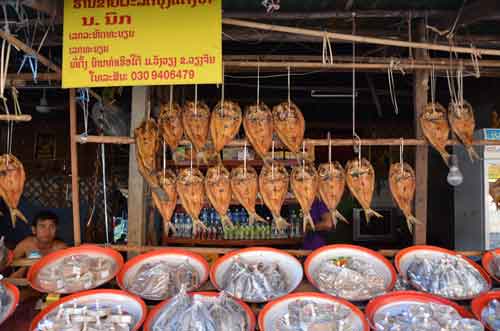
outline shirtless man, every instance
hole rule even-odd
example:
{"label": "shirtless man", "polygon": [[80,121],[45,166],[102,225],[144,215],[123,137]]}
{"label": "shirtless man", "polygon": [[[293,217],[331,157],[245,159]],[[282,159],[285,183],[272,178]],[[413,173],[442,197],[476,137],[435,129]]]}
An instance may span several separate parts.
{"label": "shirtless man", "polygon": [[[31,258],[40,257],[48,254],[60,249],[66,248],[66,244],[63,242],[55,239],[58,222],[58,217],[54,213],[47,211],[38,213],[34,220],[32,228],[33,236],[28,237],[21,241],[16,247],[14,251],[14,259],[25,258]],[[21,268],[13,273],[10,277],[24,277],[28,268]]]}

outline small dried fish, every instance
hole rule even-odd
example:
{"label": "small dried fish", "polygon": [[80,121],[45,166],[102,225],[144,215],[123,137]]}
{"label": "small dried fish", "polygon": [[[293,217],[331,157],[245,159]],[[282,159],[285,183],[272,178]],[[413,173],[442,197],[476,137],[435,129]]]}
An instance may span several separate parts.
{"label": "small dried fish", "polygon": [[204,188],[204,175],[197,169],[185,168],[180,173],[176,181],[177,190],[182,205],[192,220],[193,226],[193,234],[197,234],[200,229],[206,229],[206,227],[199,218],[200,213],[205,203]]}
{"label": "small dried fish", "polygon": [[189,100],[184,106],[182,114],[182,121],[186,135],[192,143],[196,151],[202,151],[206,144],[208,139],[210,119],[210,111],[208,107],[204,102],[200,101],[195,105],[195,103]]}
{"label": "small dried fish", "polygon": [[497,179],[495,183],[491,184],[490,185],[489,193],[493,199],[493,201],[495,204],[498,210],[500,210],[500,179]]}
{"label": "small dried fish", "polygon": [[182,110],[180,106],[176,103],[172,103],[172,106],[168,103],[163,103],[160,107],[160,113],[158,119],[158,125],[160,134],[172,152],[176,150],[182,138],[184,131],[182,120]]}
{"label": "small dried fish", "polygon": [[303,115],[298,107],[293,103],[284,102],[274,107],[272,111],[274,128],[279,138],[288,149],[294,153],[298,154],[300,151],[304,137],[305,129],[305,121]]}
{"label": "small dried fish", "polygon": [[267,155],[272,145],[273,133],[273,120],[271,111],[268,106],[261,102],[258,106],[257,104],[247,107],[245,113],[243,123],[246,135],[248,139],[259,156],[265,161],[267,160]]}
{"label": "small dried fish", "polygon": [[320,196],[323,201],[330,211],[335,228],[337,225],[339,220],[349,224],[348,220],[337,210],[337,207],[340,202],[344,192],[346,180],[344,170],[339,162],[335,161],[336,162],[322,164],[318,167],[319,189]]}
{"label": "small dried fish", "polygon": [[318,175],[315,167],[311,164],[300,165],[295,166],[292,171],[290,184],[293,192],[297,199],[302,209],[304,215],[303,222],[303,232],[307,231],[308,224],[312,230],[315,230],[314,222],[310,213],[312,205],[316,197],[318,189]]}
{"label": "small dried fish", "polygon": [[289,180],[289,175],[285,167],[279,164],[274,163],[270,165],[264,165],[259,176],[259,186],[261,195],[264,202],[271,212],[273,217],[273,221],[275,224],[277,229],[281,231],[290,226],[290,224],[280,215],[282,206],[286,198],[288,192]]}
{"label": "small dried fish", "polygon": [[226,214],[230,206],[232,197],[230,175],[229,171],[221,164],[212,167],[207,170],[205,181],[205,191],[210,202],[220,216],[222,225],[225,227],[233,227],[230,217]]}
{"label": "small dried fish", "polygon": [[348,161],[346,168],[346,182],[351,192],[364,210],[367,222],[369,222],[372,216],[382,218],[382,216],[370,208],[375,186],[375,175],[373,167],[368,160],[363,158],[360,165],[359,160],[354,160]]}
{"label": "small dried fish", "polygon": [[174,171],[167,169],[163,172],[159,172],[156,177],[157,187],[152,188],[152,199],[155,206],[161,214],[163,220],[165,236],[169,236],[169,229],[175,234],[175,228],[171,222],[172,215],[175,210],[177,202],[176,177]]}
{"label": "small dried fish", "polygon": [[258,176],[256,170],[252,167],[247,166],[246,170],[243,165],[235,168],[231,172],[231,190],[234,197],[245,209],[249,215],[249,224],[253,225],[255,221],[267,223],[262,217],[257,214],[256,209],[256,203],[258,191]]}
{"label": "small dried fish", "polygon": [[415,173],[412,167],[406,163],[395,163],[391,165],[389,173],[389,186],[394,200],[405,216],[408,228],[411,233],[413,229],[413,225],[420,223],[412,214],[412,209],[414,197],[415,197],[416,181]]}
{"label": "small dried fish", "polygon": [[223,107],[220,102],[214,107],[210,120],[210,131],[216,153],[218,153],[230,142],[231,142],[239,131],[242,121],[242,114],[240,106],[236,103],[231,101],[224,101]]}
{"label": "small dried fish", "polygon": [[492,299],[488,304],[486,308],[487,309],[483,309],[482,314],[482,321],[486,323],[490,328],[491,330],[496,331],[500,330],[500,302],[496,299]]}
{"label": "small dried fish", "polygon": [[159,132],[155,121],[151,120],[145,120],[139,127],[135,129],[135,135],[136,157],[139,171],[146,181],[151,187],[156,187],[156,179],[154,178],[156,169],[156,155],[160,147],[159,140]]}
{"label": "small dried fish", "polygon": [[475,119],[473,110],[471,104],[464,100],[463,104],[450,103],[448,109],[448,116],[451,128],[455,134],[465,147],[471,160],[472,161],[481,159],[474,149],[473,142],[473,138],[475,127]]}
{"label": "small dried fish", "polygon": [[440,154],[447,166],[448,165],[450,156],[446,149],[446,144],[448,140],[450,129],[446,110],[440,103],[429,103],[424,108],[420,118],[420,121],[423,133],[426,138]]}
{"label": "small dried fish", "polygon": [[0,197],[3,199],[9,210],[11,219],[12,226],[15,228],[17,219],[21,219],[23,222],[28,223],[26,218],[18,208],[18,205],[23,192],[26,177],[23,165],[13,154],[5,154],[0,156]]}

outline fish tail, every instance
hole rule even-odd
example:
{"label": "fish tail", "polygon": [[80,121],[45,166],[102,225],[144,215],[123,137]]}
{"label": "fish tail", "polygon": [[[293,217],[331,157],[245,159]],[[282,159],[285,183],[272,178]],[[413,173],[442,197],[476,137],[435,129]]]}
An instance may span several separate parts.
{"label": "fish tail", "polygon": [[268,222],[262,217],[256,213],[255,212],[253,213],[249,213],[249,224],[252,225],[256,222],[259,222],[267,224]]}
{"label": "fish tail", "polygon": [[303,232],[306,233],[307,231],[308,225],[311,227],[312,231],[315,231],[315,225],[313,220],[312,217],[309,212],[305,213],[304,212],[303,225]]}
{"label": "fish tail", "polygon": [[13,208],[14,209],[10,209],[11,220],[13,228],[15,228],[16,224],[18,218],[24,222],[24,223],[29,224],[28,220],[27,219],[19,209]]}
{"label": "fish tail", "polygon": [[411,233],[413,233],[414,226],[417,224],[421,224],[421,223],[415,216],[411,215],[410,215],[406,217],[406,219],[407,225],[410,232]]}
{"label": "fish tail", "polygon": [[383,216],[372,209],[369,208],[364,210],[366,218],[366,222],[369,223],[371,219],[371,217],[383,218]]}
{"label": "fish tail", "polygon": [[205,224],[198,218],[196,217],[197,218],[192,218],[192,222],[193,226],[192,231],[193,235],[196,235],[198,232],[198,230],[206,230],[207,228]]}
{"label": "fish tail", "polygon": [[166,237],[169,237],[170,232],[175,236],[177,232],[174,225],[169,221],[168,222],[164,222],[164,233]]}
{"label": "fish tail", "polygon": [[349,224],[349,221],[336,209],[331,209],[330,211],[333,222],[333,225],[335,229],[337,225],[339,220],[347,224]]}
{"label": "fish tail", "polygon": [[221,223],[223,227],[224,228],[232,228],[234,225],[231,220],[229,216],[226,214],[222,215],[220,215],[221,219]]}
{"label": "fish tail", "polygon": [[276,226],[277,230],[281,231],[289,227],[290,227],[290,225],[282,216],[278,215],[273,215],[274,222]]}
{"label": "fish tail", "polygon": [[450,156],[451,157],[449,153],[445,150],[441,151],[439,151],[440,154],[443,160],[448,167],[449,167],[450,163],[449,164],[450,160]]}
{"label": "fish tail", "polygon": [[467,151],[470,159],[473,163],[475,160],[479,160],[481,159],[480,157],[472,145],[467,147]]}

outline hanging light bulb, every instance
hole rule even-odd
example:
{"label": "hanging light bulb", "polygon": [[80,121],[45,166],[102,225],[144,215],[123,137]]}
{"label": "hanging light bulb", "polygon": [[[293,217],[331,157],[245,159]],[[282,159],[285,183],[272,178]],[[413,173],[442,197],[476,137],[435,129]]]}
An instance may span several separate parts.
{"label": "hanging light bulb", "polygon": [[451,155],[450,160],[451,165],[450,166],[449,172],[447,176],[447,182],[452,186],[459,186],[463,181],[463,176],[458,166],[458,159],[456,155]]}

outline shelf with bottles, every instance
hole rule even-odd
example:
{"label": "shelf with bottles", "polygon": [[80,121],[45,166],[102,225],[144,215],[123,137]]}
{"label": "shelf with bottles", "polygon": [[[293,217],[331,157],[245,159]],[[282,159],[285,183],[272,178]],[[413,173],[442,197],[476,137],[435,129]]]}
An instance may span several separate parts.
{"label": "shelf with bottles", "polygon": [[230,207],[228,214],[235,226],[223,228],[220,217],[213,208],[204,208],[200,215],[200,220],[204,223],[207,228],[193,236],[192,229],[192,220],[187,214],[180,210],[177,210],[172,217],[172,223],[175,229],[175,233],[169,236],[170,239],[212,240],[276,240],[297,239],[298,242],[303,237],[302,226],[302,214],[299,208],[292,206],[288,208],[284,208],[284,215],[290,224],[288,229],[280,231],[274,226],[270,214],[264,207],[258,206],[259,215],[264,217],[268,223],[261,223],[257,222],[250,226],[248,214],[245,209],[240,206]]}

